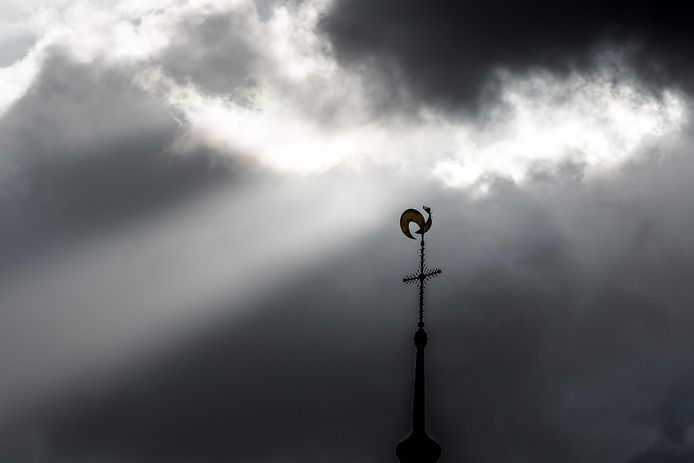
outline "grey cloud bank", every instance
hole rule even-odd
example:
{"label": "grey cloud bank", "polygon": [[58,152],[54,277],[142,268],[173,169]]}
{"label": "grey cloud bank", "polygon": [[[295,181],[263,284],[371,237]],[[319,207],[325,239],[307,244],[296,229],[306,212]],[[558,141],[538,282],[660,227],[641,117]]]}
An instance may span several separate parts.
{"label": "grey cloud bank", "polygon": [[3,116],[0,137],[3,141],[2,176],[0,203],[0,233],[3,249],[0,268],[20,264],[34,252],[48,252],[46,246],[53,241],[63,242],[82,237],[85,233],[121,226],[136,218],[146,216],[199,190],[232,177],[232,172],[219,161],[215,163],[214,154],[201,152],[189,156],[175,155],[173,148],[179,126],[168,108],[132,84],[128,70],[96,65],[81,65],[58,52],[44,63],[41,73],[26,95]]}
{"label": "grey cloud bank", "polygon": [[[664,161],[649,159],[625,169],[619,177],[598,184],[583,182],[576,167],[563,174],[541,174],[525,189],[500,181],[484,200],[471,200],[456,192],[438,192],[429,197],[436,206],[428,256],[445,273],[429,287],[430,374],[430,430],[444,443],[445,458],[455,461],[607,461],[632,462],[679,461],[692,450],[686,431],[694,418],[690,412],[692,297],[689,280],[694,263],[690,232],[694,219],[686,204],[691,192],[692,161],[684,152]],[[397,209],[387,209],[392,221],[345,248],[340,256],[317,265],[258,301],[245,316],[218,323],[137,373],[87,395],[56,405],[48,419],[26,424],[31,431],[14,440],[12,458],[40,454],[39,461],[221,461],[231,459],[243,461],[372,461],[387,460],[397,439],[407,431],[411,329],[415,319],[415,295],[398,280],[415,263],[416,251],[397,231]],[[415,201],[422,189],[405,196],[402,201]],[[40,449],[25,443],[35,435]]]}

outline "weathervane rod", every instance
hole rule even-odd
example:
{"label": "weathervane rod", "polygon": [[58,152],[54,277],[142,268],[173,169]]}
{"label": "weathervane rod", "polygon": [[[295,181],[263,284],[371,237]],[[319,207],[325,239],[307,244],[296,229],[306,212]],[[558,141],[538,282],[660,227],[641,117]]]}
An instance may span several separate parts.
{"label": "weathervane rod", "polygon": [[[423,314],[424,300],[424,285],[422,281],[419,286],[419,318],[418,327],[423,328],[424,326]],[[420,275],[424,275],[425,246],[424,237],[426,233],[422,233],[420,243]]]}

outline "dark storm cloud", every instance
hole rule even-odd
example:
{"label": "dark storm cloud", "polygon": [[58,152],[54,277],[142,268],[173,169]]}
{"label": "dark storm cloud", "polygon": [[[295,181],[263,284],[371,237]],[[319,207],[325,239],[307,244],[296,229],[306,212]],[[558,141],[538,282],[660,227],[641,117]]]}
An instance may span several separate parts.
{"label": "dark storm cloud", "polygon": [[86,233],[125,225],[133,220],[150,217],[159,210],[230,176],[229,166],[217,161],[212,153],[177,154],[172,152],[172,145],[180,128],[166,105],[134,85],[129,69],[77,63],[56,51],[44,64],[35,82],[28,91],[0,120],[0,143],[3,148],[0,159],[0,268],[25,260],[29,256],[51,247],[55,241],[78,239]]}
{"label": "dark storm cloud", "polygon": [[[473,200],[455,192],[438,192],[431,202],[435,215],[428,248],[430,263],[444,268],[444,274],[429,285],[427,321],[431,339],[429,347],[429,429],[443,444],[445,461],[504,462],[684,462],[693,450],[687,430],[694,424],[692,377],[694,298],[690,277],[694,272],[694,213],[691,208],[693,162],[686,149],[672,158],[646,160],[629,166],[616,178],[594,182],[582,179],[580,166],[569,166],[560,172],[538,172],[524,188],[499,180],[485,199]],[[255,462],[394,461],[393,446],[408,431],[413,351],[411,336],[415,318],[415,289],[403,286],[398,277],[414,269],[417,244],[403,238],[397,228],[398,210],[383,212],[383,226],[366,239],[355,240],[341,255],[282,285],[240,317],[220,322],[163,359],[153,359],[136,374],[108,387],[85,388],[34,422],[15,420],[5,434],[6,460],[58,462],[250,461]],[[402,208],[412,206],[423,193],[420,189],[403,198]]]}
{"label": "dark storm cloud", "polygon": [[338,58],[344,63],[370,66],[387,82],[404,84],[415,96],[433,104],[449,108],[471,107],[479,104],[495,82],[493,74],[498,68],[519,74],[539,68],[562,74],[575,70],[589,70],[599,64],[598,55],[608,49],[624,52],[626,61],[641,78],[652,85],[675,84],[692,90],[694,69],[690,56],[690,47],[694,40],[694,30],[691,26],[688,4],[677,1],[652,2],[642,1],[576,1],[562,2],[538,0],[523,2],[501,0],[491,1],[452,1],[423,2],[416,0],[338,0],[323,20],[323,28],[334,45]]}

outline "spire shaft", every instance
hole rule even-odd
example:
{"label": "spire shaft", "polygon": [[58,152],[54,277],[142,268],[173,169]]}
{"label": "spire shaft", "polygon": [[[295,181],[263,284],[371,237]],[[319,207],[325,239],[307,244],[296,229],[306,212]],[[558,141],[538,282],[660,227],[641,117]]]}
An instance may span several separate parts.
{"label": "spire shaft", "polygon": [[414,391],[412,427],[413,431],[425,431],[425,350],[428,340],[427,335],[423,328],[419,328],[416,332],[414,337],[415,345],[417,350],[416,355],[415,376]]}

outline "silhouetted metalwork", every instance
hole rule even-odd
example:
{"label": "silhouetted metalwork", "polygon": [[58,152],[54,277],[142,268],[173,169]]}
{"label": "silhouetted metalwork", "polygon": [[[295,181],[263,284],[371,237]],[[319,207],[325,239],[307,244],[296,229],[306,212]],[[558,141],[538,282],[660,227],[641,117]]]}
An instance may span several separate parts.
{"label": "silhouetted metalwork", "polygon": [[416,348],[416,360],[413,405],[412,428],[411,434],[396,446],[396,454],[401,463],[434,463],[439,459],[441,452],[441,446],[425,432],[425,349],[428,342],[428,337],[424,329],[424,289],[427,281],[441,273],[440,269],[428,269],[425,264],[425,246],[424,235],[430,229],[432,222],[431,209],[424,205],[424,209],[428,216],[426,221],[421,213],[414,209],[407,209],[401,216],[400,223],[401,229],[407,237],[414,239],[409,229],[411,223],[417,224],[420,228],[414,233],[421,234],[420,247],[420,265],[419,272],[409,275],[403,279],[403,282],[417,284],[419,288],[419,316],[418,327],[413,338]]}

